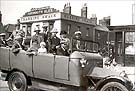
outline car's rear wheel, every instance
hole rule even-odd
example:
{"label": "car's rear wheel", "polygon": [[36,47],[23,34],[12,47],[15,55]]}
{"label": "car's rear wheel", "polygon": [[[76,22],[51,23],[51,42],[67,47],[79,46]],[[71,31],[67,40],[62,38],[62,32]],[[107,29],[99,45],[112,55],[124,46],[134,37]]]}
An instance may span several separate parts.
{"label": "car's rear wheel", "polygon": [[10,91],[27,91],[27,89],[28,87],[26,78],[24,74],[20,72],[14,72],[9,76],[8,80],[8,84]]}
{"label": "car's rear wheel", "polygon": [[101,88],[101,90],[99,91],[128,91],[126,87],[120,83],[116,82],[110,82],[106,84]]}

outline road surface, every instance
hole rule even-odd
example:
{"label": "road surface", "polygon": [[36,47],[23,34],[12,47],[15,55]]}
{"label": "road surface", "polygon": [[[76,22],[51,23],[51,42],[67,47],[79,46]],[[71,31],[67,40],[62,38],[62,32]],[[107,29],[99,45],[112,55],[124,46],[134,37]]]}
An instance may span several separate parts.
{"label": "road surface", "polygon": [[[2,81],[0,76],[0,91],[9,91],[8,84],[7,86],[7,81]],[[28,91],[44,91],[46,90],[41,90],[30,87],[29,87]],[[0,75],[1,77],[1,72]]]}

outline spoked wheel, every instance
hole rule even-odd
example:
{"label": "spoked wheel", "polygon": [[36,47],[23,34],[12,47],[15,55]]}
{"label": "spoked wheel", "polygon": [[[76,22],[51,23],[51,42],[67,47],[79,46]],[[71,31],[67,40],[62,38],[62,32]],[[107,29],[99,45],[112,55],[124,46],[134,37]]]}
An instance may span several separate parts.
{"label": "spoked wheel", "polygon": [[8,84],[10,91],[27,91],[27,89],[28,87],[26,78],[24,74],[20,72],[14,72],[9,76],[8,83]]}
{"label": "spoked wheel", "polygon": [[101,88],[101,90],[99,91],[128,91],[126,87],[120,83],[116,82],[110,82],[106,84]]}

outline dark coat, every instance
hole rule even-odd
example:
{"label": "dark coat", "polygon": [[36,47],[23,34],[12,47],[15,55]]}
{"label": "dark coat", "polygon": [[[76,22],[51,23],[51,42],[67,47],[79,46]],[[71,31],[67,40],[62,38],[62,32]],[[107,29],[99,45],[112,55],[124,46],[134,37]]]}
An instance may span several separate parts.
{"label": "dark coat", "polygon": [[7,41],[5,40],[1,40],[0,38],[0,47],[4,47],[8,46]]}
{"label": "dark coat", "polygon": [[57,49],[57,53],[55,54],[60,55],[69,56],[68,50],[64,49],[60,47],[58,48]]}
{"label": "dark coat", "polygon": [[72,40],[72,44],[73,50],[84,50],[85,48],[85,42],[81,40],[83,39],[78,39],[74,38]]}
{"label": "dark coat", "polygon": [[48,43],[49,41],[48,45],[49,43],[48,47],[49,46],[48,50],[49,48],[49,52],[54,53],[55,52],[56,54],[57,51],[56,46],[59,46],[60,44],[60,39],[57,37],[54,38],[54,37],[50,39],[49,39]]}

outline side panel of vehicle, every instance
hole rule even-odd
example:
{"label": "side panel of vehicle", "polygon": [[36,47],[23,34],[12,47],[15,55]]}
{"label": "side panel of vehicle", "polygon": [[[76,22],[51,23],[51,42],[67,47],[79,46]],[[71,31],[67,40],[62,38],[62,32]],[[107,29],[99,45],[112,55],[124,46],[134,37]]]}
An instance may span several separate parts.
{"label": "side panel of vehicle", "polygon": [[54,55],[52,54],[44,54],[46,55],[41,55],[33,56],[33,65],[34,77],[37,78],[49,80],[51,79],[51,81],[54,77],[53,78],[54,72],[53,68],[54,64]]}
{"label": "side panel of vehicle", "polygon": [[54,77],[57,79],[69,80],[69,57],[56,55],[54,61]]}
{"label": "side panel of vehicle", "polygon": [[15,54],[11,52],[10,53],[10,59],[11,69],[18,69],[22,71],[24,71],[24,73],[25,73],[29,76],[33,76],[33,71],[32,73],[33,69],[32,71],[33,64],[32,59],[33,61],[33,57],[31,56],[26,55],[26,52],[21,50],[19,53]]}
{"label": "side panel of vehicle", "polygon": [[[80,59],[76,58],[73,58],[73,59],[69,57],[63,56],[58,55],[48,54],[41,55],[39,54],[35,56],[36,55],[26,55],[26,52],[22,50],[20,50],[20,52],[16,54],[12,53],[13,52],[9,50],[11,49],[6,48],[1,50],[1,55],[0,57],[4,59],[0,61],[3,65],[2,68],[7,67],[5,68],[10,68],[11,65],[11,69],[9,70],[16,69],[17,69],[24,72],[27,76],[38,78],[46,80],[60,83],[70,85],[77,86],[81,86],[81,76],[82,76],[80,63]],[[10,57],[8,57],[4,56],[4,54],[8,56]],[[4,52],[5,50],[5,54]]]}
{"label": "side panel of vehicle", "polygon": [[0,50],[0,68],[3,70],[9,70],[10,68],[10,61],[9,60],[10,56],[9,53],[10,55],[10,50],[7,48],[1,47]]}
{"label": "side panel of vehicle", "polygon": [[67,84],[69,85],[80,86],[80,78],[79,59],[70,60],[70,58],[69,57],[56,55],[50,54],[44,54],[46,55],[41,55],[33,56],[33,65],[34,77],[37,78],[38,78],[50,81],[61,83]]}

